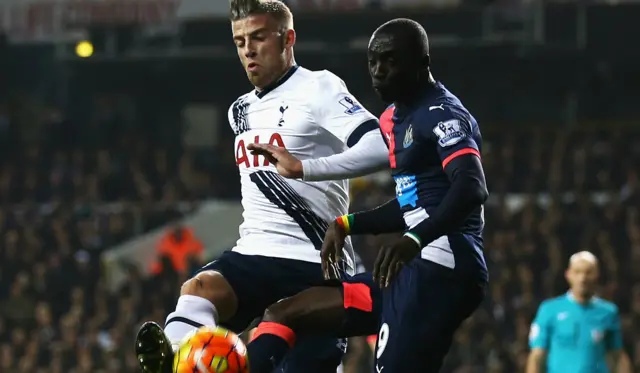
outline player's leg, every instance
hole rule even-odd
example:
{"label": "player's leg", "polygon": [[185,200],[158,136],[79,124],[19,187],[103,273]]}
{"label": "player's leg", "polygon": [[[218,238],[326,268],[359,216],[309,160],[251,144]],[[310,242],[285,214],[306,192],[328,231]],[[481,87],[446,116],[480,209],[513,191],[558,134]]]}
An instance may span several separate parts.
{"label": "player's leg", "polygon": [[[337,366],[341,363],[347,348],[347,341],[345,337],[350,337],[375,332],[378,328],[380,313],[374,311],[374,303],[379,306],[380,302],[374,302],[374,298],[378,297],[379,289],[373,285],[371,274],[364,274],[348,280],[339,287],[342,297],[343,319],[339,329],[332,332],[333,337],[339,336],[339,340],[321,335],[317,331],[312,334],[297,332],[300,337],[292,349],[282,362],[283,373],[297,373],[301,372],[318,373],[335,373]],[[332,330],[328,327],[327,332]]]}
{"label": "player's leg", "polygon": [[347,342],[346,338],[337,338],[332,336],[301,334],[297,340],[294,346],[284,358],[278,368],[284,373],[298,373],[302,372],[315,373],[335,373],[343,358],[346,352],[347,346]]}
{"label": "player's leg", "polygon": [[369,361],[372,361],[370,349],[367,341],[367,337],[361,336],[353,337],[348,338],[348,346],[347,351],[342,360],[337,373],[351,373],[360,372],[362,365],[369,365]]}
{"label": "player's leg", "polygon": [[170,341],[175,342],[179,341],[188,333],[202,326],[215,326],[220,321],[225,321],[231,318],[237,310],[238,300],[233,288],[222,274],[213,269],[206,269],[197,274],[182,285],[175,311],[169,314],[166,319],[164,331]]}
{"label": "player's leg", "polygon": [[383,305],[382,318],[375,353],[375,368],[377,373],[403,373],[409,371],[415,371],[415,367],[420,367],[420,373],[438,373],[450,347],[454,333],[462,323],[480,304],[484,296],[484,285],[476,281],[460,279],[453,275],[451,270],[421,259],[415,259],[405,267],[389,287],[383,291]]}
{"label": "player's leg", "polygon": [[[379,289],[372,284],[370,274],[356,276],[350,280],[341,284],[314,287],[303,291],[296,295],[281,301],[267,308],[262,321],[255,332],[253,341],[247,346],[252,373],[269,373],[282,362],[288,351],[293,348],[291,356],[287,358],[285,371],[325,372],[336,367],[339,360],[331,360],[332,356],[328,356],[327,365],[309,366],[310,356],[313,352],[312,345],[318,343],[336,349],[336,338],[372,334],[378,329],[380,308]],[[302,338],[309,338],[312,334],[317,341],[303,342]],[[298,336],[300,340],[300,346],[293,347]],[[323,337],[333,337],[333,339],[319,340]],[[332,345],[326,345],[326,341],[331,341]],[[312,361],[319,361],[314,357]]]}
{"label": "player's leg", "polygon": [[157,323],[151,322],[144,323],[138,333],[136,340],[136,354],[144,373],[171,373],[173,352],[179,341],[188,333],[204,325],[213,326],[217,325],[220,318],[224,320],[233,315],[237,306],[237,299],[235,293],[230,285],[220,273],[210,270],[206,270],[199,273],[183,285],[174,312],[170,313],[167,319],[164,330]]}
{"label": "player's leg", "polygon": [[[159,325],[152,322],[145,323],[138,332],[136,343],[136,353],[142,369],[146,373],[170,373],[174,347],[188,333],[202,326],[215,326],[221,322],[231,322],[230,329],[242,329],[250,319],[250,315],[240,315],[243,320],[235,320],[239,306],[239,297],[246,298],[253,296],[255,302],[260,303],[261,299],[250,292],[251,286],[247,283],[255,282],[255,276],[262,276],[259,270],[262,267],[253,265],[254,257],[245,256],[232,252],[226,252],[217,260],[206,265],[192,278],[183,284],[175,309],[166,319],[164,331]],[[259,313],[270,303],[262,300],[263,306],[258,305],[244,305],[245,311],[251,311]]]}
{"label": "player's leg", "polygon": [[343,305],[342,294],[338,287],[315,287],[303,291],[298,294],[283,300],[267,308],[262,321],[254,332],[253,339],[247,346],[249,361],[252,373],[270,373],[281,363],[285,356],[294,345],[299,333],[311,334],[315,333],[330,336],[337,335],[345,313]]}

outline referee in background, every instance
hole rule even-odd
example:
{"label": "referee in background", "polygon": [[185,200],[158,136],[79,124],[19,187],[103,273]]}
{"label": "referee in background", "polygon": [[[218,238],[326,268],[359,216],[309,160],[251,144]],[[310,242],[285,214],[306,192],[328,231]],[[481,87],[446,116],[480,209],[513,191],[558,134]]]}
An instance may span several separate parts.
{"label": "referee in background", "polygon": [[540,306],[530,331],[529,341],[531,350],[527,363],[526,373],[632,373],[633,369],[629,358],[623,349],[619,317],[617,305],[594,296],[598,275],[598,263],[596,258],[591,252],[583,251],[571,256],[566,274],[566,278],[571,288],[565,295],[544,301]]}

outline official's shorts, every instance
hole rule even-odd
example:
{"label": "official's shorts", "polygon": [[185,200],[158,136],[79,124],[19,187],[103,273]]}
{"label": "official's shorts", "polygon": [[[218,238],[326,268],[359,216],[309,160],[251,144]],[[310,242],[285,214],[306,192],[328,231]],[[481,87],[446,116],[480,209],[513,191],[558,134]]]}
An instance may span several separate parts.
{"label": "official's shorts", "polygon": [[344,305],[346,312],[343,328],[344,336],[378,334],[375,352],[375,366],[378,373],[403,373],[407,372],[438,373],[451,344],[454,333],[464,320],[470,316],[483,300],[486,288],[486,282],[482,280],[462,278],[452,270],[429,261],[417,258],[404,267],[388,288],[380,289],[373,282],[370,274],[360,274],[343,282]]}
{"label": "official's shorts", "polygon": [[[236,332],[242,332],[256,317],[261,317],[267,307],[283,299],[294,295],[313,286],[320,286],[325,283],[320,264],[289,259],[239,254],[228,250],[216,260],[203,267],[199,272],[211,270],[221,273],[234,290],[238,300],[238,308],[235,316],[220,325]],[[326,337],[310,337],[300,337],[282,364],[282,371],[288,373],[335,373],[338,366],[346,349],[346,340]]]}

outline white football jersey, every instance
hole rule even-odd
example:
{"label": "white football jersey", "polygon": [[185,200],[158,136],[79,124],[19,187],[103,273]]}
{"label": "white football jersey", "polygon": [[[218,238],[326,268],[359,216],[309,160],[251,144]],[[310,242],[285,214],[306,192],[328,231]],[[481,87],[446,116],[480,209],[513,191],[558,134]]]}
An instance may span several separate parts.
{"label": "white football jersey", "polygon": [[[287,179],[279,175],[274,167],[264,157],[252,154],[246,147],[251,143],[267,143],[285,148],[299,160],[320,158],[340,153],[348,149],[348,143],[377,127],[377,119],[362,106],[349,92],[343,81],[329,71],[311,71],[295,65],[285,76],[272,86],[260,92],[253,91],[242,96],[231,105],[228,114],[230,124],[235,134],[235,156],[240,175],[243,211],[243,221],[239,229],[240,237],[233,250],[243,254],[286,258],[320,263],[320,250],[328,223],[337,217],[347,213],[349,204],[349,180],[315,182]],[[349,239],[345,246],[348,268],[354,270],[353,251]]]}

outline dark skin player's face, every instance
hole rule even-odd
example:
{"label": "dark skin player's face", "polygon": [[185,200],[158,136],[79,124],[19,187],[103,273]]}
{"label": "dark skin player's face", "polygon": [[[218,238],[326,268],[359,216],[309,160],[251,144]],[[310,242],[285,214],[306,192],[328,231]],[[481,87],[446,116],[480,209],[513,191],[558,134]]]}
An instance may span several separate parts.
{"label": "dark skin player's face", "polygon": [[420,70],[419,59],[417,59],[413,50],[405,43],[401,39],[385,33],[375,33],[369,44],[368,51],[368,65],[373,87],[383,101],[389,103],[401,100],[415,88],[419,80]]}

